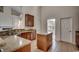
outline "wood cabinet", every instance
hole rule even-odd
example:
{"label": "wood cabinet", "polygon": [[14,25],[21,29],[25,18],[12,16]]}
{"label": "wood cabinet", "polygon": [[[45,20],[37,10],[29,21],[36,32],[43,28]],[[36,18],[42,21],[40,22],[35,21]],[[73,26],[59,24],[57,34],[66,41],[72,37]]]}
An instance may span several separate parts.
{"label": "wood cabinet", "polygon": [[14,52],[31,52],[31,44],[29,44],[27,45],[15,50]]}
{"label": "wood cabinet", "polygon": [[24,33],[19,34],[19,36],[25,38],[25,39],[34,40],[36,39],[36,30],[31,30],[33,31],[22,32]]}
{"label": "wood cabinet", "polygon": [[48,50],[52,44],[52,33],[46,35],[42,34],[37,34],[37,48],[38,48],[44,51],[48,51]]}
{"label": "wood cabinet", "polygon": [[79,46],[79,31],[76,31],[76,44],[78,48]]}
{"label": "wood cabinet", "polygon": [[25,26],[32,27],[34,26],[34,16],[29,14],[25,14]]}

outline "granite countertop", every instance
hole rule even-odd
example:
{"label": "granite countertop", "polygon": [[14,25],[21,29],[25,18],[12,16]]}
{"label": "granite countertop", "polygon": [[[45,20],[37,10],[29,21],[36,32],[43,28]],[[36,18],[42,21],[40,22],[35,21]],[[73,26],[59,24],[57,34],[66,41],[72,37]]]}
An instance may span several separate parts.
{"label": "granite countertop", "polygon": [[11,35],[18,35],[24,32],[31,32],[35,29],[27,29],[29,30],[25,29],[14,29],[10,30],[0,30],[0,36],[4,36]]}
{"label": "granite countertop", "polygon": [[[14,30],[20,31],[18,30],[23,31],[31,31],[36,29],[11,29]],[[0,29],[0,32],[4,31],[8,31],[9,30],[4,30]]]}
{"label": "granite countertop", "polygon": [[7,52],[14,51],[26,45],[31,44],[31,41],[29,40],[27,40],[23,38],[19,37],[15,35],[11,36],[10,36],[5,39],[4,39],[6,43],[3,47],[0,47],[1,51],[3,52]]}
{"label": "granite countertop", "polygon": [[24,31],[19,31],[18,33],[18,30],[16,35],[18,35],[25,32],[32,32],[34,30],[22,30]]}

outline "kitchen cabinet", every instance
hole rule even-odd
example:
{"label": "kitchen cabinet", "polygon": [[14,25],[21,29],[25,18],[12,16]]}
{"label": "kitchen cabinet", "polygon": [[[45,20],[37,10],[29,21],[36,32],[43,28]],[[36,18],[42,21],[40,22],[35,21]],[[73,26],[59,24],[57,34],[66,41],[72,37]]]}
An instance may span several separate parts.
{"label": "kitchen cabinet", "polygon": [[34,16],[29,14],[25,14],[25,26],[32,27],[34,26]]}
{"label": "kitchen cabinet", "polygon": [[37,34],[37,48],[43,50],[44,51],[48,51],[48,50],[52,44],[52,33],[48,33],[50,34]]}
{"label": "kitchen cabinet", "polygon": [[76,31],[76,46],[79,47],[79,31]]}
{"label": "kitchen cabinet", "polygon": [[31,52],[31,44],[28,44],[28,45],[21,47],[20,48],[15,50],[14,52]]}
{"label": "kitchen cabinet", "polygon": [[32,31],[21,32],[23,33],[19,34],[19,36],[25,38],[25,39],[34,40],[36,39],[36,30],[30,30]]}

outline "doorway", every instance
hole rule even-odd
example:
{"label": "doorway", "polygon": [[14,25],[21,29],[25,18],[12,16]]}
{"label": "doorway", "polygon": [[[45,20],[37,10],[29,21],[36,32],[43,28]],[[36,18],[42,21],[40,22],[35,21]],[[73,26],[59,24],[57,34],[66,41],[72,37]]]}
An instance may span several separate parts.
{"label": "doorway", "polygon": [[47,32],[50,33],[50,32],[53,33],[52,37],[53,39],[53,43],[55,40],[55,28],[56,24],[55,26],[56,21],[55,23],[56,19],[48,19],[47,22]]}
{"label": "doorway", "polygon": [[70,17],[66,17],[68,18],[61,18],[60,21],[60,33],[61,41],[68,42],[68,43],[72,43],[72,18]]}

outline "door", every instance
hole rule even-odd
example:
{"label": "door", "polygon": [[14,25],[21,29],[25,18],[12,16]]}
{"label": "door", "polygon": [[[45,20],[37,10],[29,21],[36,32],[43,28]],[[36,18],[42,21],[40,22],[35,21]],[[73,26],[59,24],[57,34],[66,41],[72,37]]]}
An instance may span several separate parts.
{"label": "door", "polygon": [[61,41],[72,43],[72,18],[68,17],[70,18],[63,18],[60,20],[60,24],[61,36]]}
{"label": "door", "polygon": [[52,32],[53,34],[53,41],[55,38],[55,23],[56,19],[48,19],[47,22],[47,32],[50,32],[48,33]]}

